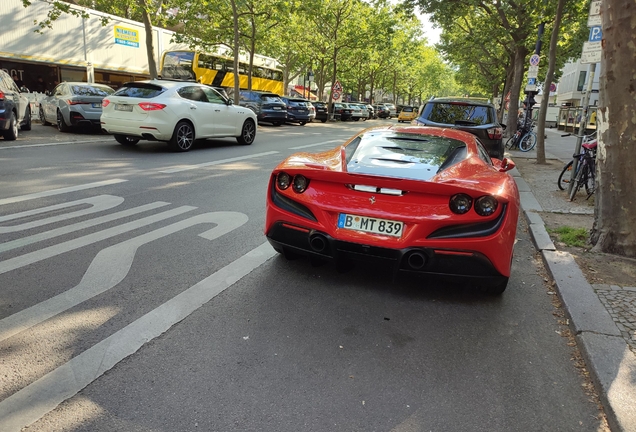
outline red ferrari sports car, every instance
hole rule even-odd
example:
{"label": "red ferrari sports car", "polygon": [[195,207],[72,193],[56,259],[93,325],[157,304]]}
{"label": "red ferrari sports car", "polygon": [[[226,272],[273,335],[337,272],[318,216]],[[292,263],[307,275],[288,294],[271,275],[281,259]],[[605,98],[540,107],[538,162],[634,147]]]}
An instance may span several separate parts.
{"label": "red ferrari sports car", "polygon": [[409,126],[384,126],[366,129],[335,149],[319,153],[297,153],[286,159],[273,170],[268,190],[265,234],[276,251],[289,255],[302,254],[324,259],[339,260],[359,259],[389,262],[396,271],[416,272],[446,276],[468,277],[486,293],[499,294],[505,290],[510,274],[519,208],[519,196],[515,181],[507,172],[515,166],[511,160],[491,159],[477,137],[466,132],[449,129],[413,125]]}

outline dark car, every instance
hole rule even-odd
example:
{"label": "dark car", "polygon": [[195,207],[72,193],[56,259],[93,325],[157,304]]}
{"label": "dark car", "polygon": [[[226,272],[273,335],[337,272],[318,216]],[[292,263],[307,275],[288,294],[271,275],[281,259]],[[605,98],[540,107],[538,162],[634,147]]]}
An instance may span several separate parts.
{"label": "dark car", "polygon": [[277,94],[269,92],[257,91],[239,91],[239,105],[247,107],[251,109],[256,113],[258,121],[271,123],[276,126],[279,126],[287,120],[287,112],[286,105]]}
{"label": "dark car", "polygon": [[328,108],[327,103],[323,102],[311,102],[315,109],[316,114],[315,119],[320,121],[324,123],[327,122],[328,118]]}
{"label": "dark car", "polygon": [[338,118],[342,121],[350,120],[352,117],[352,110],[345,105],[346,104],[338,103],[333,103],[333,107],[334,117]]}
{"label": "dark car", "polygon": [[449,127],[469,132],[477,136],[492,158],[503,159],[504,149],[502,137],[505,126],[499,124],[494,105],[488,102],[467,98],[435,98],[426,102],[415,121],[418,124],[430,126]]}
{"label": "dark car", "polygon": [[29,100],[23,95],[11,76],[2,70],[0,70],[0,134],[7,140],[16,140],[18,136],[18,129],[31,130],[31,113]]}
{"label": "dark car", "polygon": [[302,126],[311,121],[310,110],[310,103],[308,100],[301,98],[281,97],[281,100],[286,104],[287,114],[287,123],[298,123]]}
{"label": "dark car", "polygon": [[386,118],[390,118],[390,112],[389,108],[382,104],[377,104],[379,105],[373,105],[374,110],[375,112],[375,116],[382,119]]}

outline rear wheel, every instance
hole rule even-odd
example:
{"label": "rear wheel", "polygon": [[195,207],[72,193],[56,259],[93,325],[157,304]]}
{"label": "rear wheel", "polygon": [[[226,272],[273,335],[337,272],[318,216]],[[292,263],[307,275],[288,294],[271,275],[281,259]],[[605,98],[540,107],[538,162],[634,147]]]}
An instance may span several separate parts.
{"label": "rear wheel", "polygon": [[57,113],[57,126],[59,131],[62,132],[67,132],[69,129],[69,127],[66,123],[60,110],[58,110]]}
{"label": "rear wheel", "polygon": [[26,131],[30,131],[32,128],[32,119],[30,105],[26,110],[25,114],[25,118],[22,125],[21,126],[21,130]]}
{"label": "rear wheel", "polygon": [[326,119],[322,119],[321,121],[322,123],[326,123],[328,121]]}
{"label": "rear wheel", "polygon": [[299,122],[300,127],[301,126],[303,126],[307,123],[304,121],[303,121]]}
{"label": "rear wheel", "polygon": [[39,111],[39,115],[41,123],[46,126],[51,125],[49,124],[52,124],[47,121],[45,116],[43,107],[40,105]]}
{"label": "rear wheel", "polygon": [[176,126],[169,144],[172,149],[176,151],[183,152],[189,151],[194,143],[194,139],[195,135],[193,126],[189,122],[185,121],[180,121]]}
{"label": "rear wheel", "polygon": [[505,149],[507,149],[509,150],[513,148],[515,143],[516,135],[517,134],[513,134],[506,142],[505,145]]}
{"label": "rear wheel", "polygon": [[570,182],[571,172],[573,164],[572,160],[565,165],[560,174],[558,180],[558,186],[560,190],[565,190],[567,186]]}
{"label": "rear wheel", "polygon": [[139,141],[139,139],[134,137],[123,135],[115,134],[114,137],[117,142],[125,146],[132,146],[136,145]]}
{"label": "rear wheel", "polygon": [[587,177],[588,165],[584,164],[578,171],[570,192],[570,201],[573,201],[578,191],[587,181]]}
{"label": "rear wheel", "polygon": [[251,145],[255,139],[256,131],[256,126],[252,120],[249,119],[244,122],[241,132],[241,135],[236,138],[238,143],[242,145]]}
{"label": "rear wheel", "polygon": [[5,131],[3,133],[4,139],[8,141],[12,141],[17,139],[18,135],[18,129],[17,120],[16,116],[14,112],[11,112],[11,115],[9,124],[9,128]]}
{"label": "rear wheel", "polygon": [[523,152],[527,152],[531,150],[535,147],[537,139],[536,135],[532,132],[527,132],[522,138],[519,143],[519,149]]}

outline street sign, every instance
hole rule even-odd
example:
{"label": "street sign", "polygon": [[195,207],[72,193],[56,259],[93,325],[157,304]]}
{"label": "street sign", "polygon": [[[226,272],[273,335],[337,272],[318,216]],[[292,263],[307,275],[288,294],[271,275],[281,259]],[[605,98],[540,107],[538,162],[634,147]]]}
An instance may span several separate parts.
{"label": "street sign", "polygon": [[536,83],[536,78],[528,78],[528,82],[525,89],[526,92],[535,91],[536,91],[537,88]]}
{"label": "street sign", "polygon": [[530,58],[529,62],[531,66],[538,66],[540,61],[540,56],[537,54],[533,54]]}
{"label": "street sign", "polygon": [[588,27],[599,26],[601,25],[601,18],[600,14],[601,0],[591,1],[590,8],[587,25]]}
{"label": "street sign", "polygon": [[528,72],[528,78],[537,78],[538,70],[539,67],[537,66],[530,66]]}
{"label": "street sign", "polygon": [[332,97],[333,101],[339,101],[341,96],[341,93],[338,91],[334,90],[332,94]]}
{"label": "street sign", "polygon": [[583,47],[581,58],[581,63],[584,64],[598,63],[601,62],[602,52],[601,42],[584,42]]}
{"label": "street sign", "polygon": [[602,30],[600,26],[594,26],[590,28],[589,38],[588,41],[591,42],[601,42],[602,38]]}
{"label": "street sign", "polygon": [[549,93],[553,93],[557,91],[557,85],[555,83],[551,83],[549,91],[551,92]]}
{"label": "street sign", "polygon": [[343,91],[342,90],[342,86],[341,84],[337,79],[333,86],[333,90],[339,92]]}

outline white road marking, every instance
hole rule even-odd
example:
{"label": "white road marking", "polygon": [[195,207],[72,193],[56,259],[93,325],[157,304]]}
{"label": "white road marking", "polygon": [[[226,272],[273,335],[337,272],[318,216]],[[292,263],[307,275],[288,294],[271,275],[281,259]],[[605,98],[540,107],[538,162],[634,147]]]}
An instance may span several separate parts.
{"label": "white road marking", "polygon": [[127,217],[168,205],[170,204],[166,202],[156,202],[129,209],[81,222],[76,223],[33,235],[24,237],[11,241],[0,244],[0,253],[17,248],[70,233],[108,222]]}
{"label": "white road marking", "polygon": [[245,214],[237,212],[212,212],[195,216],[169,225],[109,247],[100,251],[93,260],[78,285],[60,294],[14,314],[0,321],[0,341],[10,338],[14,335],[40,323],[110,289],[120,283],[127,275],[132,265],[137,249],[143,245],[195,225],[214,222],[217,226],[199,235],[208,240],[213,240],[241,226],[247,222],[248,218]]}
{"label": "white road marking", "polygon": [[187,206],[182,206],[177,208],[143,218],[81,237],[48,247],[3,261],[0,261],[0,275],[15,269],[83,247],[147,225],[194,210],[197,207]]}
{"label": "white road marking", "polygon": [[21,145],[14,146],[0,147],[0,150],[12,149],[25,148],[35,147],[54,146],[60,145],[79,144],[85,143],[104,142],[111,142],[107,139],[97,139],[99,140],[76,141],[67,142],[45,143],[41,144]]}
{"label": "white road marking", "polygon": [[247,159],[270,155],[280,153],[276,151],[269,151],[271,152],[266,152],[244,156],[214,161],[193,165],[181,166],[165,170],[159,171],[161,173],[173,173],[185,171],[210,166],[233,162]]}
{"label": "white road marking", "polygon": [[0,430],[7,432],[19,431],[38,420],[65,400],[72,397],[122,360],[138,351],[144,344],[157,337],[185,318],[271,258],[276,253],[268,243],[264,243],[218,271],[125,327],[19,391],[0,402]]}
{"label": "white road marking", "polygon": [[0,206],[3,205],[20,202],[45,197],[83,190],[120,183],[128,181],[124,179],[112,179],[103,181],[68,187],[19,196],[2,199],[0,199]]}
{"label": "white road marking", "polygon": [[61,209],[86,204],[92,205],[92,207],[35,221],[25,223],[6,227],[0,227],[0,234],[24,230],[90,214],[110,209],[119,205],[124,201],[124,198],[110,195],[102,195],[40,208],[0,217],[0,222],[18,219]]}
{"label": "white road marking", "polygon": [[331,140],[327,141],[324,141],[320,143],[305,145],[293,147],[288,148],[294,150],[300,149],[313,147],[320,146],[332,143],[336,143],[338,142],[343,143],[347,140]]}

